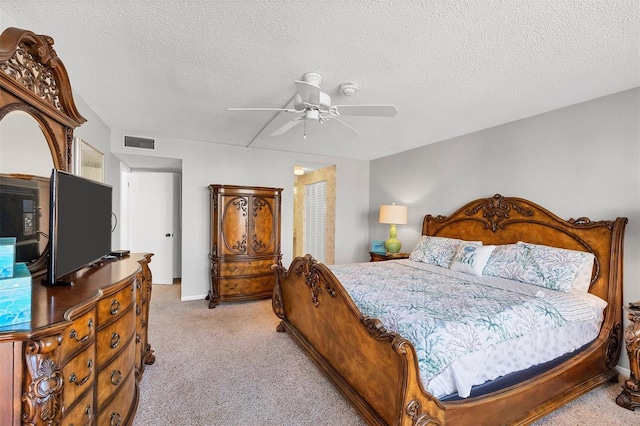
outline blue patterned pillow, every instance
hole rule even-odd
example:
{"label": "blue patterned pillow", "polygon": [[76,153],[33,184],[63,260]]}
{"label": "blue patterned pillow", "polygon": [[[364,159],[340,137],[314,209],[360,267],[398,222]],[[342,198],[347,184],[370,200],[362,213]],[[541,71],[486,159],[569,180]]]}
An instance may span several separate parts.
{"label": "blue patterned pillow", "polygon": [[498,245],[491,254],[483,271],[483,275],[498,277],[513,280],[525,282],[526,271],[530,268],[532,262],[525,247],[514,244]]}
{"label": "blue patterned pillow", "polygon": [[[592,253],[533,244],[518,241],[517,245],[523,247],[527,250],[530,261],[525,272],[526,283],[527,282],[547,288],[565,292],[569,292],[572,288],[580,272],[593,265],[594,257]],[[584,291],[583,284],[580,284],[582,287],[577,289]],[[589,272],[588,278],[592,277]],[[588,284],[586,289],[588,292]]]}
{"label": "blue patterned pillow", "polygon": [[[411,253],[409,259],[415,261],[431,264],[445,268],[449,268],[456,253],[459,246],[467,241],[452,238],[429,236],[422,236],[421,240]],[[482,244],[480,241],[475,244]]]}

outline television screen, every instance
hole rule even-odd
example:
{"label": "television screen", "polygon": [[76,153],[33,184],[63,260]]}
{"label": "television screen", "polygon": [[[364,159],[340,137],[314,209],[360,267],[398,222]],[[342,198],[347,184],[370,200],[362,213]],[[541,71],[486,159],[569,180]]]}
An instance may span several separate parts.
{"label": "television screen", "polygon": [[112,204],[112,190],[111,186],[64,172],[53,170],[51,180],[50,254],[47,284],[72,284],[63,278],[72,272],[98,261],[111,252],[111,226]]}

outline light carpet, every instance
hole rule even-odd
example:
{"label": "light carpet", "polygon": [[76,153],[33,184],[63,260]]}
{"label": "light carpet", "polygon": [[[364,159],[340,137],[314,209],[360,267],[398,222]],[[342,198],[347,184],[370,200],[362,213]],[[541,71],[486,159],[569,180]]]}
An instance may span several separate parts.
{"label": "light carpet", "polygon": [[[215,309],[209,309],[206,300],[180,302],[180,285],[153,285],[149,323],[149,340],[156,356],[156,363],[146,367],[140,387],[141,395],[134,426],[174,426],[295,425],[358,426],[366,424],[287,334],[275,332],[279,320],[273,313],[270,300],[219,304]],[[614,400],[622,388],[618,383],[600,387],[538,421],[533,425],[640,425],[640,414],[617,406]]]}

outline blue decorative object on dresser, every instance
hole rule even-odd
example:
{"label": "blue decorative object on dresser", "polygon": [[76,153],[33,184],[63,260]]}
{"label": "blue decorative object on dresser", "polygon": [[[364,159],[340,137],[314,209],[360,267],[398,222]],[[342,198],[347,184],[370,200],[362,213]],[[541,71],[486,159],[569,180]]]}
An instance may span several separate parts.
{"label": "blue decorative object on dresser", "polygon": [[16,324],[30,322],[31,318],[31,307],[32,283],[31,274],[25,263],[15,263],[13,277],[9,278],[0,279],[0,329],[5,328],[11,328]]}
{"label": "blue decorative object on dresser", "polygon": [[2,237],[0,240],[0,279],[9,278],[13,277],[14,271],[16,237]]}

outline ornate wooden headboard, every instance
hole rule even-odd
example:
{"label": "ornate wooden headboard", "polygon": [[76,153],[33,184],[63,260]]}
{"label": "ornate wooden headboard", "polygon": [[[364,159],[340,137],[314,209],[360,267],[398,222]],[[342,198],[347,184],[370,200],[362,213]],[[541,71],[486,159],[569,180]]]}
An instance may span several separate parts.
{"label": "ornate wooden headboard", "polygon": [[449,216],[425,216],[422,229],[422,235],[462,238],[471,241],[481,241],[485,244],[511,244],[522,241],[556,247],[591,252],[596,258],[589,292],[609,302],[605,314],[605,322],[600,337],[608,339],[610,351],[610,362],[614,367],[618,360],[621,343],[622,323],[623,255],[623,237],[627,218],[618,218],[614,220],[592,221],[586,217],[564,220],[542,207],[530,201],[520,198],[507,197],[497,194],[492,197],[472,201]]}

